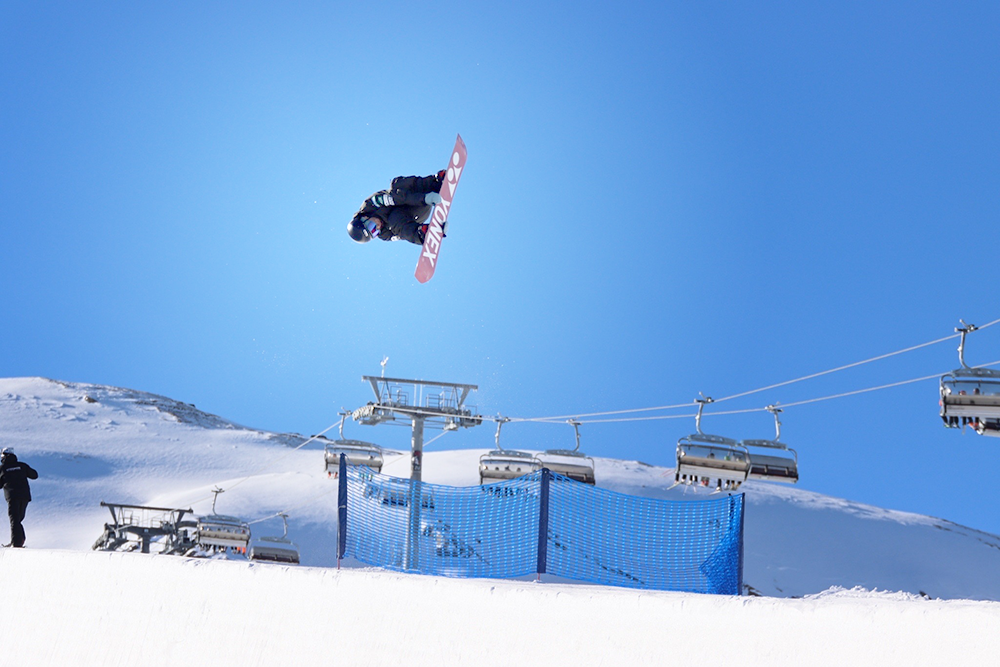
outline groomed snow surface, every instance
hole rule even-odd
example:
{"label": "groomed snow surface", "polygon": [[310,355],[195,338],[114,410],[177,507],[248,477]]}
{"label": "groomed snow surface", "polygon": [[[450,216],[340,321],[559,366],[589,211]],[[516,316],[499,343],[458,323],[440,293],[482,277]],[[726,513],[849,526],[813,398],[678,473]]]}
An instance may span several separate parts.
{"label": "groomed snow surface", "polygon": [[[764,597],[704,596],[551,582],[445,579],[351,567],[335,570],[336,484],[324,474],[320,444],[293,451],[302,437],[258,432],[198,411],[194,406],[137,391],[32,378],[0,379],[0,440],[39,471],[26,523],[28,549],[0,549],[4,584],[2,664],[46,665],[465,664],[663,664],[677,662],[814,665],[995,663],[1000,646],[1000,538],[939,519],[866,506],[789,487],[748,482],[743,488],[747,495],[745,584]],[[89,550],[110,517],[99,501],[182,507],[210,513],[214,486],[224,487],[217,510],[253,521],[254,535],[281,535],[280,510],[290,513],[289,536],[302,548],[302,567]],[[660,498],[703,498],[705,491],[671,486],[672,471],[635,462],[598,458],[598,485],[618,491]],[[479,450],[432,451],[425,456],[425,481],[469,486],[476,483]],[[384,473],[407,476],[408,455],[388,455]],[[378,429],[355,429],[348,436],[378,441]]]}

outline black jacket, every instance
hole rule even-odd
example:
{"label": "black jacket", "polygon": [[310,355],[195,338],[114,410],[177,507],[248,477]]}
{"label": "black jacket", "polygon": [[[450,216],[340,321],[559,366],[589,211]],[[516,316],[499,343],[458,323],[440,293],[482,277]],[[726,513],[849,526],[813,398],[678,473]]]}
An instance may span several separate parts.
{"label": "black jacket", "polygon": [[376,192],[366,200],[354,217],[355,220],[364,217],[376,217],[382,220],[388,228],[388,232],[384,231],[378,236],[383,240],[405,240],[422,246],[424,238],[420,227],[429,217],[431,207],[425,203],[425,194],[432,192],[439,192],[443,181],[443,173],[424,177],[412,176],[402,176],[394,178],[389,189]]}
{"label": "black jacket", "polygon": [[15,455],[7,453],[0,468],[0,484],[3,488],[5,498],[9,503],[12,499],[24,502],[31,502],[30,488],[27,479],[38,479],[38,472],[25,463],[18,461]]}

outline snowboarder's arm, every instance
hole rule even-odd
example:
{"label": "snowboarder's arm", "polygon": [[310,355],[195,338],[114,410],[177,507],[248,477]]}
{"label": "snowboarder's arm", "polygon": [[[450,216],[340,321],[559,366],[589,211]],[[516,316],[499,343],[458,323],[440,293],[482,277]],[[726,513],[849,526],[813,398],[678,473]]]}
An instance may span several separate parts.
{"label": "snowboarder's arm", "polygon": [[26,476],[30,479],[38,479],[38,475],[37,471],[21,461],[21,465],[24,467]]}
{"label": "snowboarder's arm", "polygon": [[389,190],[383,190],[373,195],[366,200],[362,208],[362,212],[368,214],[379,208],[394,206],[398,203],[394,199]]}

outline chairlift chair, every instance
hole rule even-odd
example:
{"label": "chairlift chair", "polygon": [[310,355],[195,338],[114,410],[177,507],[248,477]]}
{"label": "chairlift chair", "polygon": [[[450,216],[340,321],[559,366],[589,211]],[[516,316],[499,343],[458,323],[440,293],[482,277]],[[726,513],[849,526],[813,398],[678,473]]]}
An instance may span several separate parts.
{"label": "chairlift chair", "polygon": [[957,426],[960,419],[973,420],[1000,420],[1000,371],[981,368],[964,368],[955,370],[942,376],[941,381],[941,416],[947,426]]}
{"label": "chairlift chair", "polygon": [[251,540],[249,548],[248,557],[252,560],[297,564],[301,561],[298,546],[288,539],[287,514],[279,514],[283,520],[284,529],[282,537],[270,536],[264,536]]}
{"label": "chairlift chair", "polygon": [[324,454],[325,468],[328,476],[336,476],[339,471],[340,454],[345,455],[347,465],[364,465],[370,467],[376,472],[380,472],[384,461],[381,448],[375,444],[363,441],[347,439],[343,437],[344,422],[349,413],[341,413],[342,418],[340,424],[339,439],[326,444]]}
{"label": "chairlift chair", "polygon": [[381,449],[376,444],[355,440],[345,440],[341,439],[325,445],[324,457],[327,474],[335,476],[339,470],[340,455],[345,454],[347,465],[364,465],[370,467],[376,472],[380,472],[384,463]]}
{"label": "chairlift chair", "polygon": [[[756,480],[794,483],[798,482],[797,452],[776,440],[741,440],[742,445],[748,450],[751,463],[748,479]],[[768,452],[753,451],[758,448],[764,448]]]}
{"label": "chairlift chair", "polygon": [[505,449],[500,443],[500,433],[502,426],[509,419],[501,418],[498,422],[495,438],[496,442],[496,449],[483,454],[479,460],[480,485],[489,481],[502,481],[512,479],[535,472],[542,468],[542,463],[531,453]]}
{"label": "chairlift chair", "polygon": [[699,405],[696,421],[697,433],[682,437],[678,441],[676,451],[677,462],[675,472],[675,481],[689,483],[703,479],[724,481],[736,487],[747,479],[751,466],[749,452],[737,440],[722,436],[702,433],[700,423],[704,405],[713,401],[710,397],[695,400]]}
{"label": "chairlift chair", "polygon": [[946,426],[957,427],[972,424],[981,433],[992,429],[984,427],[981,431],[978,424],[986,422],[1000,420],[1000,371],[991,369],[969,367],[964,359],[965,336],[978,328],[974,325],[967,325],[962,321],[963,327],[955,329],[962,336],[958,350],[961,367],[942,376],[940,384],[940,415]]}
{"label": "chairlift chair", "polygon": [[583,483],[595,485],[596,481],[594,460],[579,450],[580,444],[579,423],[570,419],[567,423],[574,427],[576,439],[576,446],[573,450],[561,449],[555,449],[547,450],[537,455],[537,460],[545,467],[553,472]]}
{"label": "chairlift chair", "polygon": [[214,514],[198,517],[196,537],[196,542],[203,547],[234,548],[242,550],[247,548],[250,538],[250,529],[247,523],[237,517]]}
{"label": "chairlift chair", "polygon": [[214,495],[212,514],[198,517],[195,533],[195,542],[202,547],[223,549],[234,548],[241,551],[246,551],[251,535],[249,525],[241,519],[237,517],[216,514],[215,508],[218,495],[224,491],[220,487],[213,490]]}
{"label": "chairlift chair", "polygon": [[768,481],[794,483],[798,482],[797,456],[796,452],[780,441],[781,422],[778,416],[782,409],[772,405],[766,408],[774,415],[776,428],[776,435],[773,440],[759,439],[745,439],[740,443],[749,453],[751,465],[747,479]]}

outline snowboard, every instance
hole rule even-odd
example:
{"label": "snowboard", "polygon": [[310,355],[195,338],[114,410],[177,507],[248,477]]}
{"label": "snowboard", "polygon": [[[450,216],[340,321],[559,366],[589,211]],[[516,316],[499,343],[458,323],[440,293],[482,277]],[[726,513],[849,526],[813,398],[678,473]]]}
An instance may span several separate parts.
{"label": "snowboard", "polygon": [[445,228],[455,192],[466,163],[467,153],[466,147],[460,135],[458,135],[446,172],[445,178],[440,191],[441,202],[435,206],[431,215],[415,274],[416,279],[421,283],[426,283],[433,277],[440,253]]}

